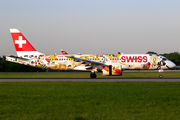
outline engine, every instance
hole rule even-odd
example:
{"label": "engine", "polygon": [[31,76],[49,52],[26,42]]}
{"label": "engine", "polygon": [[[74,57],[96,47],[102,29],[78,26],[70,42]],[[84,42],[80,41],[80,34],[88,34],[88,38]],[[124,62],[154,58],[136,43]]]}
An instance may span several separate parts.
{"label": "engine", "polygon": [[101,71],[103,71],[103,75],[109,76],[113,75],[111,76],[119,76],[117,75],[121,76],[122,74],[122,66],[118,64],[113,64],[115,65],[107,65],[103,66],[103,70]]}

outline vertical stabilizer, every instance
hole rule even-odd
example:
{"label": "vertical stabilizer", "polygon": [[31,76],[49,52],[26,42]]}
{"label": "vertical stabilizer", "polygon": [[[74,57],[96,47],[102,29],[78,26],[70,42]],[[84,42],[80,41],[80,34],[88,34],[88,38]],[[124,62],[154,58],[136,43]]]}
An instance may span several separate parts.
{"label": "vertical stabilizer", "polygon": [[65,51],[61,49],[62,54],[64,55],[68,55],[69,54]]}
{"label": "vertical stabilizer", "polygon": [[10,31],[13,41],[17,54],[19,57],[23,57],[25,55],[38,55],[43,54],[37,51],[36,50],[29,42],[24,36],[18,29],[10,29]]}

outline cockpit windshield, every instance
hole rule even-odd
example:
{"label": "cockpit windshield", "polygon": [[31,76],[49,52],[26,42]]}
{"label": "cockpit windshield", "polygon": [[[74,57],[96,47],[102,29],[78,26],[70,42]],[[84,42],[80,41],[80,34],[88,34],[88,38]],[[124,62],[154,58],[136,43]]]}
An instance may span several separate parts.
{"label": "cockpit windshield", "polygon": [[162,58],[163,61],[169,60],[166,58]]}

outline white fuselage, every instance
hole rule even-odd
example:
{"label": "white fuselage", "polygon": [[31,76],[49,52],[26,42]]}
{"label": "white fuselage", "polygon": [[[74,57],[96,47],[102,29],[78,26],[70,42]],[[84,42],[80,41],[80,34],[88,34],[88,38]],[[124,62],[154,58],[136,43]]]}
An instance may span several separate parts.
{"label": "white fuselage", "polygon": [[[94,61],[96,62],[103,63],[107,65],[109,65],[118,64],[122,66],[122,69],[142,69],[146,70],[151,69],[168,69],[167,66],[170,67],[170,68],[175,66],[175,64],[166,58],[162,56],[157,55],[143,54],[85,54],[81,55],[68,55],[70,56],[74,56],[74,57],[83,59],[89,61]],[[91,65],[91,62],[89,62],[89,65],[86,64],[88,63],[87,61],[85,65],[82,61],[74,61],[74,59],[72,58],[70,58],[65,55],[24,55],[23,58],[27,58],[30,60],[22,62],[24,60],[20,59],[17,59],[16,63],[20,62],[24,64],[26,64],[37,67],[50,69],[55,70],[86,70],[91,67],[93,66],[94,68],[101,69],[102,67],[103,66]]]}

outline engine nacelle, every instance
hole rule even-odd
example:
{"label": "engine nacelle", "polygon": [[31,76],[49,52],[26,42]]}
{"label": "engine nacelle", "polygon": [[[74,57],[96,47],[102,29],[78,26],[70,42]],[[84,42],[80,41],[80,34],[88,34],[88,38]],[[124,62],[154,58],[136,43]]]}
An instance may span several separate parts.
{"label": "engine nacelle", "polygon": [[103,66],[102,72],[103,70],[103,75],[109,76],[113,75],[111,76],[119,76],[117,75],[121,76],[122,74],[122,66],[118,64],[116,65],[107,65]]}

